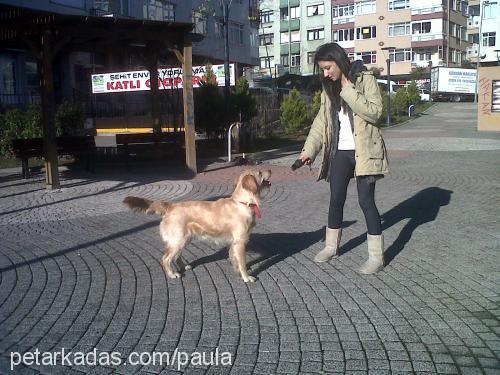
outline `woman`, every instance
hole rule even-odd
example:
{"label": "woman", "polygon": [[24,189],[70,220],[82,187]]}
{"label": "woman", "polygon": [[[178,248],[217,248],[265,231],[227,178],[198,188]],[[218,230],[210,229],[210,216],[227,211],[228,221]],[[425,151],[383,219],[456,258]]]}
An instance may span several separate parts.
{"label": "woman", "polygon": [[318,179],[326,179],[330,184],[331,192],[325,248],[314,257],[315,262],[326,262],[338,255],[342,229],[343,211],[349,180],[354,177],[357,185],[358,200],[365,217],[367,227],[368,259],[361,267],[359,273],[372,274],[382,269],[384,265],[384,248],[380,216],[374,201],[376,180],[389,172],[386,151],[380,130],[376,124],[382,113],[382,99],[377,82],[372,72],[368,72],[360,60],[351,64],[344,50],[334,42],[319,46],[315,55],[315,68],[319,70],[323,91],[321,97],[321,107],[313,123],[299,158],[309,166],[321,151],[321,161]]}

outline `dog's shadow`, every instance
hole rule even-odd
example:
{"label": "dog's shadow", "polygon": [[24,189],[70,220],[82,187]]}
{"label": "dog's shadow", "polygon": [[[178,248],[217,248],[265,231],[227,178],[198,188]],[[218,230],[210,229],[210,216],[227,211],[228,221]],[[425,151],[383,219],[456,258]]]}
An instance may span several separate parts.
{"label": "dog's shadow", "polygon": [[[262,272],[277,263],[299,252],[324,239],[325,228],[321,227],[320,229],[310,232],[282,233],[253,233],[247,246],[247,260],[248,258],[247,267],[251,272],[252,275],[257,276]],[[226,247],[213,254],[205,256],[190,262],[190,266],[194,268],[203,264],[214,262],[228,258],[228,248]],[[258,254],[257,258],[253,257],[254,254]]]}

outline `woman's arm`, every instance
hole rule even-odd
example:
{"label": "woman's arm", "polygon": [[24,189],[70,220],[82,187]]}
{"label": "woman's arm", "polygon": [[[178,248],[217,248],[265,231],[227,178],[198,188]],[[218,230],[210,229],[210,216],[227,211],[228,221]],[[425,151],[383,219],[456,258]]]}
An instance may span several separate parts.
{"label": "woman's arm", "polygon": [[320,108],[312,124],[307,138],[304,144],[301,154],[299,158],[308,164],[309,164],[314,160],[321,149],[323,144],[323,140],[325,129],[326,124],[325,109],[325,95],[324,91],[321,96],[321,103]]}
{"label": "woman's arm", "polygon": [[340,95],[350,107],[354,113],[358,115],[365,120],[374,125],[375,125],[381,116],[383,107],[382,100],[378,84],[375,78],[372,74],[363,74],[364,93],[361,93],[351,82],[346,79],[347,83],[344,82],[344,76],[343,79],[343,85]]}

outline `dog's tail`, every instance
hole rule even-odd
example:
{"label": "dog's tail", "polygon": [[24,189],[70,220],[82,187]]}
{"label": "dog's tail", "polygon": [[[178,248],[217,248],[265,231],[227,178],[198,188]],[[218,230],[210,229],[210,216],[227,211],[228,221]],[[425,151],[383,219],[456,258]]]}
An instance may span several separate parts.
{"label": "dog's tail", "polygon": [[124,204],[132,210],[136,212],[143,212],[147,214],[156,214],[162,216],[167,213],[171,205],[170,203],[158,201],[154,201],[143,198],[128,196],[123,201]]}

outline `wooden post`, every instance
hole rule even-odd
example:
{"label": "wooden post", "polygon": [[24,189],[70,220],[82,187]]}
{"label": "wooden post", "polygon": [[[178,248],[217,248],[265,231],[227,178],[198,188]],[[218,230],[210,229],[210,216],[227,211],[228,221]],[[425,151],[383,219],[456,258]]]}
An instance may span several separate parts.
{"label": "wooden post", "polygon": [[158,134],[162,132],[161,126],[160,113],[160,105],[159,96],[158,77],[159,79],[158,70],[158,46],[154,45],[148,45],[147,59],[147,63],[150,74],[150,86],[152,117],[152,123],[153,133]]}
{"label": "wooden post", "polygon": [[42,33],[41,38],[41,54],[39,55],[38,64],[41,69],[41,95],[42,117],[43,128],[44,150],[46,177],[46,185],[47,189],[58,189],[60,186],[58,171],[58,161],[55,126],[54,119],[55,114],[54,91],[52,65],[53,59],[52,32],[50,28],[45,28]]}
{"label": "wooden post", "polygon": [[184,118],[185,139],[186,157],[186,165],[193,173],[197,174],[195,139],[194,108],[192,77],[192,45],[190,41],[186,41],[184,46],[182,59],[183,67],[183,96]]}

